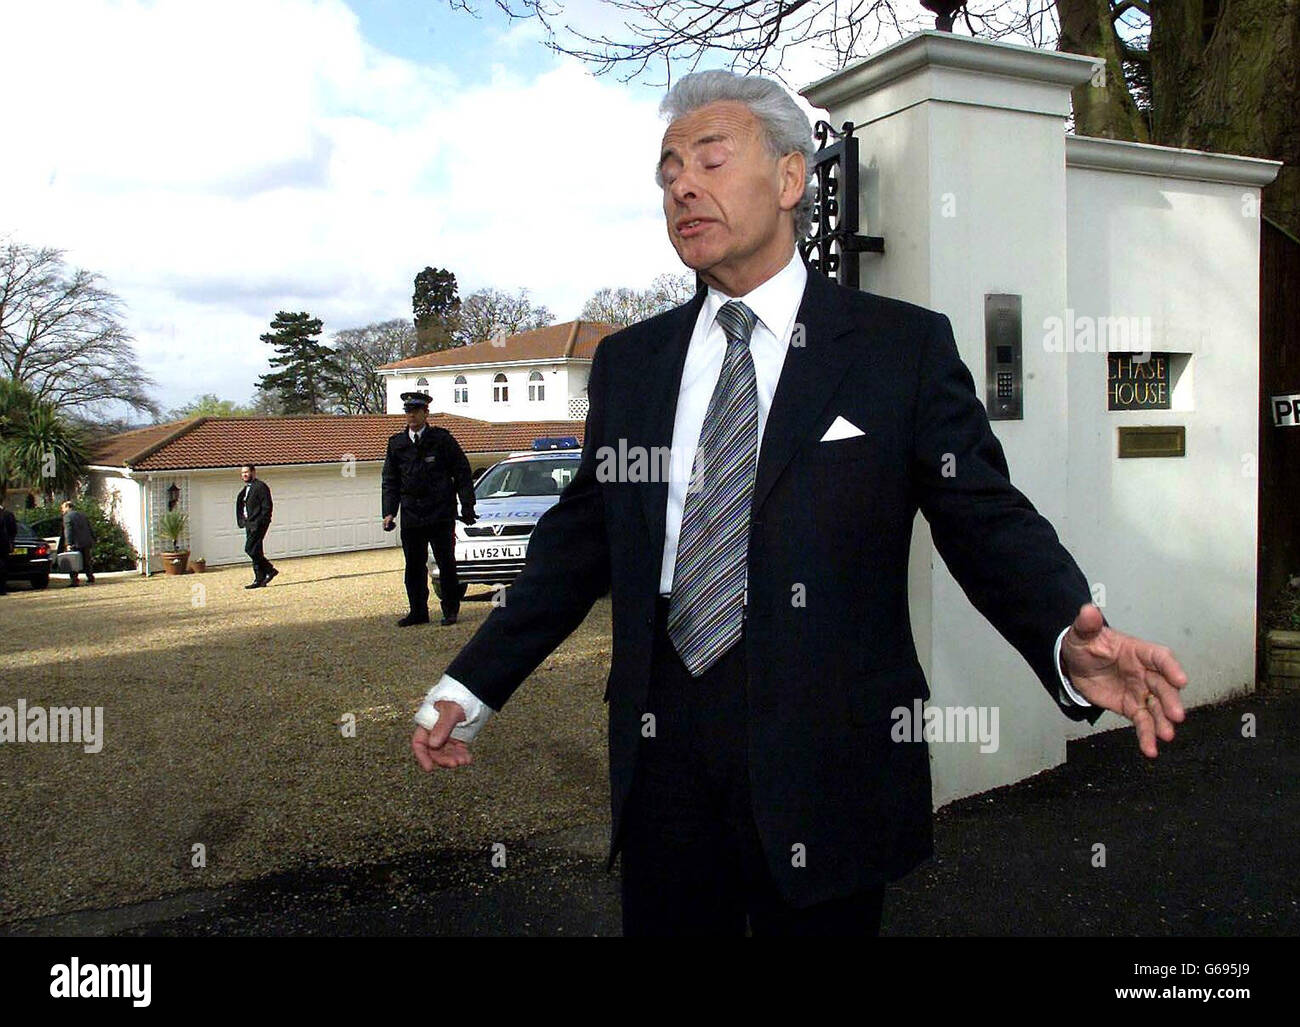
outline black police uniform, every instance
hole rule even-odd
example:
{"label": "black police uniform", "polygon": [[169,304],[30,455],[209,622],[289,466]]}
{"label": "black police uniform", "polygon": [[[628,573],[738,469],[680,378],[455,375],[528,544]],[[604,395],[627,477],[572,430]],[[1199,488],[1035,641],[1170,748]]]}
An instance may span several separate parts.
{"label": "black police uniform", "polygon": [[454,525],[459,497],[463,519],[474,520],[475,496],[469,460],[452,434],[445,429],[426,423],[417,443],[413,443],[406,428],[390,437],[382,474],[382,516],[395,516],[401,508],[400,527],[405,560],[405,582],[412,621],[427,620],[429,585],[427,555],[432,545],[442,588],[442,610],[445,618],[455,618],[459,610],[460,592],[454,553]]}

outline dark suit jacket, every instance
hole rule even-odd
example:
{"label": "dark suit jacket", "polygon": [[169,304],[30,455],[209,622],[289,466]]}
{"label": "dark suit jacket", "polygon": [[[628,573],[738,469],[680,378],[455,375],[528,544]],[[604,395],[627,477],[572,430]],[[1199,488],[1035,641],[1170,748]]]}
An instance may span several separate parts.
{"label": "dark suit jacket", "polygon": [[82,512],[75,510],[70,510],[63,515],[63,539],[66,547],[72,549],[89,548],[93,546],[95,539],[92,528],[88,519]]}
{"label": "dark suit jacket", "polygon": [[400,509],[403,526],[428,526],[438,521],[454,520],[457,514],[457,497],[460,501],[463,515],[468,516],[475,512],[474,484],[468,459],[454,436],[445,429],[428,423],[421,435],[419,445],[413,444],[406,428],[390,437],[381,476],[381,516],[397,516]]}
{"label": "dark suit jacket", "polygon": [[[776,882],[788,900],[801,907],[900,877],[932,853],[930,768],[925,743],[892,743],[890,710],[930,694],[913,644],[908,607],[908,545],[918,507],[931,525],[935,545],[974,605],[1020,651],[1055,702],[1061,683],[1053,660],[1054,640],[1090,599],[1089,584],[1048,523],[1010,482],[1004,456],[957,351],[948,317],[920,307],[840,286],[811,269],[797,320],[805,329],[804,345],[789,347],[762,439],[752,506],[746,639],[753,811]],[[585,442],[580,468],[558,502],[539,520],[509,602],[493,611],[446,671],[495,709],[584,618],[598,596],[611,592],[613,639],[608,683],[613,862],[623,806],[630,788],[646,699],[666,515],[667,483],[598,482],[595,471],[601,446],[669,447],[684,360],[703,292],[688,304],[604,338],[592,360]],[[818,441],[839,414],[866,434],[825,444]],[[1064,715],[1095,720],[1101,710],[1062,705]],[[804,845],[807,867],[790,865],[794,845]],[[806,588],[805,606],[791,603],[796,584]],[[943,474],[951,453],[956,474]]]}
{"label": "dark suit jacket", "polygon": [[268,528],[272,518],[273,503],[270,488],[261,479],[255,478],[247,484],[248,492],[247,500],[244,499],[244,486],[236,495],[236,514],[237,526],[255,534]]}

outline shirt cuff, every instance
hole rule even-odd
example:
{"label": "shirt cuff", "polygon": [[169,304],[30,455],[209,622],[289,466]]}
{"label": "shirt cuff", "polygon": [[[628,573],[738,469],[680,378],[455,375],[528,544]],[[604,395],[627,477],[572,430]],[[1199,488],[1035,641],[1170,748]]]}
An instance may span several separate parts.
{"label": "shirt cuff", "polygon": [[1068,625],[1057,638],[1054,649],[1054,663],[1057,668],[1061,678],[1063,694],[1076,705],[1086,707],[1092,707],[1091,703],[1080,695],[1072,688],[1069,680],[1063,669],[1061,661],[1061,651],[1065,635],[1069,629]]}
{"label": "shirt cuff", "polygon": [[456,702],[465,710],[466,719],[454,727],[450,737],[466,743],[471,742],[494,711],[459,681],[445,673],[430,690],[413,718],[417,724],[431,731],[436,724],[440,715],[433,703],[443,700]]}

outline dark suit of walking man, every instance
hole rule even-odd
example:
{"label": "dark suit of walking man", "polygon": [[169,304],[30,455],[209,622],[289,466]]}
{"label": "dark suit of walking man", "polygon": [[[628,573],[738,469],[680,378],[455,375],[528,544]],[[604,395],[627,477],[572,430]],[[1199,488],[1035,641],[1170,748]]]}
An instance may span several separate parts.
{"label": "dark suit of walking man", "polygon": [[[89,584],[95,584],[92,556],[95,539],[93,529],[87,517],[81,512],[74,509],[71,501],[65,501],[61,506],[63,514],[63,527],[62,541],[66,550],[79,552],[82,557],[82,569]],[[78,587],[78,572],[71,571],[70,576],[70,587]]]}
{"label": "dark suit of walking man", "polygon": [[[1008,479],[1006,464],[944,315],[840,286],[804,268],[796,253],[811,143],[807,122],[776,84],[707,71],[681,79],[664,105],[671,117],[658,166],[669,238],[707,286],[688,304],[605,338],[592,360],[584,455],[574,480],[534,529],[526,565],[504,607],[494,609],[417,711],[413,751],[424,770],[468,764],[467,741],[607,591],[612,597],[613,644],[608,686],[612,828],[610,862],[622,851],[624,934],[875,934],[883,887],[931,854],[931,788],[926,745],[890,740],[890,711],[928,693],[909,625],[907,565],[914,514],[924,512],[941,555],[976,607],[1019,650],[1065,716],[1094,719],[1109,708],[1133,719],[1145,755],[1172,738],[1186,676],[1168,650],[1105,626],[1084,577],[1049,525]],[[669,446],[674,467],[703,456],[695,483],[652,481],[611,471],[610,450],[658,452]],[[764,118],[750,105],[763,90]]]}
{"label": "dark suit of walking man", "polygon": [[236,514],[237,526],[246,529],[245,551],[252,561],[255,577],[254,581],[244,588],[251,589],[265,587],[279,572],[266,557],[263,550],[263,543],[271,522],[273,506],[271,492],[268,486],[257,477],[254,465],[246,465],[240,470],[245,485],[236,497]]}

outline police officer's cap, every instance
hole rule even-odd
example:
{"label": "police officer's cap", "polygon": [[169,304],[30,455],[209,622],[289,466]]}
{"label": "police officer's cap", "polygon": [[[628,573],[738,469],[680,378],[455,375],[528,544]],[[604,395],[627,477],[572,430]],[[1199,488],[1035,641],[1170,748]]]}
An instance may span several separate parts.
{"label": "police officer's cap", "polygon": [[426,393],[415,391],[417,392],[405,392],[399,395],[404,404],[404,409],[408,411],[423,407],[427,409],[431,401],[431,397]]}

